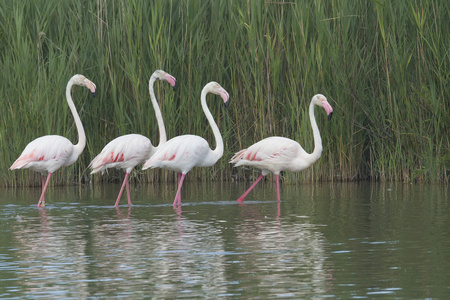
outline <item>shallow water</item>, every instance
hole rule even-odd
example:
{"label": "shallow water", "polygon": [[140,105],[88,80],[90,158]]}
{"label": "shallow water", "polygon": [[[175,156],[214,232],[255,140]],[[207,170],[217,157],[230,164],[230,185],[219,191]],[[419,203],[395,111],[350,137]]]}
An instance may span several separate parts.
{"label": "shallow water", "polygon": [[120,185],[105,185],[94,187],[57,187],[49,189],[44,210],[36,208],[40,188],[2,190],[0,197],[0,298],[20,299],[51,298],[139,298],[145,296],[156,298],[232,298],[255,299],[292,298],[448,298],[450,294],[450,237],[449,188],[445,186],[398,184],[352,184],[282,185],[281,192],[282,203],[277,204],[273,184],[266,182],[256,187],[241,206],[235,201],[248,186],[248,182],[207,184],[187,181],[183,189],[181,210],[171,208],[176,188],[172,185],[132,185],[132,206],[130,210],[124,197],[118,210],[113,207]]}

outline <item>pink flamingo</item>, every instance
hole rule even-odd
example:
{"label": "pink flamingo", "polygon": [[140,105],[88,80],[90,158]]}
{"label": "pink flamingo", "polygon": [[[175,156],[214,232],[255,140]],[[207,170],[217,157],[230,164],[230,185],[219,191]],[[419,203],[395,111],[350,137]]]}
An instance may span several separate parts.
{"label": "pink flamingo", "polygon": [[211,82],[206,84],[201,93],[201,105],[214,134],[216,142],[216,150],[211,150],[207,141],[200,136],[192,135],[183,135],[171,139],[161,146],[155,153],[143,166],[143,170],[150,168],[164,168],[178,172],[178,189],[172,206],[175,208],[177,204],[181,207],[181,189],[185,176],[194,166],[203,167],[213,166],[222,156],[224,149],[223,141],[218,127],[214,120],[212,115],[206,104],[206,95],[209,93],[220,95],[227,107],[229,100],[229,94],[217,82]]}
{"label": "pink flamingo", "polygon": [[277,200],[280,201],[279,183],[279,173],[284,170],[296,172],[301,171],[309,167],[320,158],[322,150],[322,142],[317,124],[315,119],[314,110],[316,105],[324,108],[330,121],[333,111],[331,106],[327,101],[326,97],[320,94],[316,94],[312,99],[309,108],[309,114],[314,138],[315,146],[314,151],[310,154],[303,149],[298,142],[287,138],[275,136],[264,139],[256,143],[251,146],[236,153],[232,158],[230,162],[238,166],[245,165],[255,167],[263,171],[262,173],[250,187],[237,201],[242,203],[245,198],[248,194],[264,176],[271,172],[275,174],[276,180],[277,196]]}
{"label": "pink flamingo", "polygon": [[[66,96],[69,107],[74,118],[78,134],[78,142],[75,146],[67,138],[56,135],[49,135],[37,138],[28,144],[18,159],[13,164],[9,170],[28,168],[41,173],[42,177],[42,192],[37,207],[45,206],[45,193],[49,183],[52,173],[64,166],[68,166],[74,163],[84,150],[86,143],[86,138],[82,123],[76,109],[71,96],[71,90],[73,85],[77,85],[87,87],[95,95],[96,85],[84,76],[76,74],[69,81],[66,88]],[[44,171],[49,173],[46,181]]]}
{"label": "pink flamingo", "polygon": [[154,147],[151,143],[150,139],[142,135],[136,134],[130,134],[118,137],[107,144],[103,149],[100,154],[95,157],[89,165],[92,170],[91,174],[99,172],[103,174],[106,169],[110,168],[125,169],[125,177],[114,207],[118,207],[125,185],[127,190],[128,204],[131,207],[131,202],[129,186],[129,177],[130,173],[137,164],[142,164],[151,157],[160,146],[165,143],[167,139],[164,123],[160,109],[154,93],[153,85],[156,80],[162,80],[166,81],[175,89],[176,83],[176,79],[171,75],[161,70],[156,70],[152,75],[149,81],[149,91],[152,103],[156,116],[159,129],[160,141],[158,146]]}

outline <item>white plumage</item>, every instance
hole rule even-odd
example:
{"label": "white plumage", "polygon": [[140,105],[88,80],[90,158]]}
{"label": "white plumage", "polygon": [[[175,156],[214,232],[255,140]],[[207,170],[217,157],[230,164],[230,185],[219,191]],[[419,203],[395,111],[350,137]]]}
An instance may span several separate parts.
{"label": "white plumage", "polygon": [[266,138],[254,144],[248,148],[238,152],[232,157],[231,161],[236,167],[245,165],[257,168],[262,170],[262,174],[258,178],[252,185],[237,201],[242,202],[248,194],[265,175],[272,173],[276,175],[277,195],[277,200],[280,201],[279,184],[279,175],[281,171],[291,171],[296,172],[301,171],[309,167],[320,158],[322,150],[322,142],[314,114],[314,107],[319,106],[324,108],[330,120],[333,110],[324,95],[318,94],[313,97],[310,104],[309,111],[310,120],[313,131],[315,146],[314,151],[310,154],[303,149],[298,142],[287,138],[278,136]]}
{"label": "white plumage", "polygon": [[125,185],[127,189],[128,206],[131,206],[131,200],[129,188],[129,182],[128,178],[130,173],[136,165],[142,164],[152,156],[158,147],[166,142],[166,132],[161,112],[154,93],[153,85],[156,80],[162,80],[167,81],[175,90],[176,79],[171,75],[161,70],[156,70],[152,75],[149,81],[149,91],[152,103],[158,123],[160,136],[160,142],[158,146],[154,147],[148,138],[139,134],[130,134],[118,137],[110,142],[102,149],[101,153],[96,156],[89,165],[92,170],[91,175],[98,172],[102,173],[109,168],[125,169],[125,177],[115,204],[117,208]]}
{"label": "white plumage", "polygon": [[[37,206],[45,206],[45,193],[52,173],[61,167],[70,165],[74,163],[82,152],[86,144],[86,136],[79,116],[77,112],[71,96],[71,90],[73,85],[77,85],[87,87],[95,95],[96,85],[82,75],[76,74],[69,81],[66,88],[66,97],[69,107],[74,118],[78,134],[78,143],[74,146],[67,138],[56,135],[49,135],[38,138],[34,140],[27,145],[18,159],[13,164],[9,170],[17,169],[28,168],[34,171],[40,172],[42,176],[42,193]],[[48,172],[47,180],[45,182],[45,172]]]}
{"label": "white plumage", "polygon": [[222,157],[224,149],[222,137],[210,111],[207,106],[206,101],[206,93],[212,93],[221,96],[225,104],[228,105],[229,95],[217,82],[209,82],[203,89],[201,95],[201,105],[215,136],[216,146],[215,150],[210,149],[207,141],[201,137],[193,135],[185,135],[172,138],[159,148],[151,158],[143,165],[143,169],[152,168],[164,168],[178,172],[178,189],[173,204],[175,208],[177,204],[181,207],[181,188],[186,174],[195,166],[202,167],[212,166]]}

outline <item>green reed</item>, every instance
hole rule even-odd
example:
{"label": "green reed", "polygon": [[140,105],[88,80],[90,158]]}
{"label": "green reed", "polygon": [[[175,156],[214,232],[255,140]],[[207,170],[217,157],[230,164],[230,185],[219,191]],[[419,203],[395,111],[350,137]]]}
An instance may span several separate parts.
{"label": "green reed", "polygon": [[[231,95],[231,104],[226,110],[217,97],[209,96],[208,103],[223,135],[225,146],[224,157],[212,168],[191,170],[189,180],[236,180],[256,175],[257,171],[232,168],[228,162],[233,153],[271,135],[285,136],[296,140],[310,153],[314,148],[308,113],[309,101],[316,92],[324,94],[336,111],[329,123],[322,109],[315,110],[324,146],[322,157],[313,167],[298,174],[285,173],[283,177],[286,182],[330,180],[378,180],[448,182],[450,165],[448,126],[450,122],[448,94],[450,63],[448,33],[449,5],[444,1],[322,1],[318,0],[265,2],[261,1],[78,1],[36,0],[5,2],[0,7],[0,63],[1,67],[0,138],[0,180],[2,186],[40,184],[40,175],[27,171],[8,171],[9,167],[30,140],[45,134],[60,134],[76,142],[77,134],[64,94],[66,83],[73,74],[82,73],[98,85],[97,97],[92,99],[85,89],[74,87],[73,97],[87,133],[87,147],[77,163],[56,173],[54,184],[120,179],[120,171],[110,171],[108,176],[90,176],[87,167],[91,159],[112,139],[122,134],[139,133],[147,136],[158,145],[159,135],[148,91],[148,79],[155,69],[163,69],[177,78],[178,89],[174,93],[166,83],[157,82],[155,88],[165,121],[168,138],[187,133],[201,135],[214,147],[214,139],[200,105],[200,91],[208,81],[218,81]],[[141,172],[138,168],[132,175],[137,181],[172,181],[174,172],[159,170]]]}

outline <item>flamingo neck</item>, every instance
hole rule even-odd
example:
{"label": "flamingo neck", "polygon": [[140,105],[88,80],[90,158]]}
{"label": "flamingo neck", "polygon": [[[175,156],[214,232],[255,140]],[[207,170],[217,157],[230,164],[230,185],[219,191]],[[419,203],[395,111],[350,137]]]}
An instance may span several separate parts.
{"label": "flamingo neck", "polygon": [[213,151],[212,149],[212,154],[214,158],[216,161],[221,157],[222,157],[224,150],[224,146],[222,137],[219,129],[206,103],[206,96],[208,92],[204,89],[202,90],[201,97],[201,105],[207,119],[213,131],[214,136],[216,141],[216,147]]}
{"label": "flamingo neck", "polygon": [[151,100],[155,113],[158,125],[159,130],[160,140],[158,146],[166,142],[167,140],[166,132],[164,123],[161,111],[154,93],[154,83],[156,80],[156,76],[152,75],[149,82],[149,89]]}
{"label": "flamingo neck", "polygon": [[323,149],[322,144],[322,142],[318,126],[317,125],[314,112],[315,110],[315,105],[312,100],[309,107],[309,115],[312,128],[313,132],[314,144],[315,146],[313,151],[310,155],[311,162],[313,162],[317,161],[320,157]]}
{"label": "flamingo neck", "polygon": [[77,156],[78,157],[80,156],[83,151],[85,147],[86,143],[86,138],[84,129],[82,123],[75,106],[72,99],[71,94],[71,90],[74,84],[73,80],[70,80],[66,88],[66,97],[68,105],[72,114],[74,118],[78,134],[78,143],[74,146],[74,150]]}

